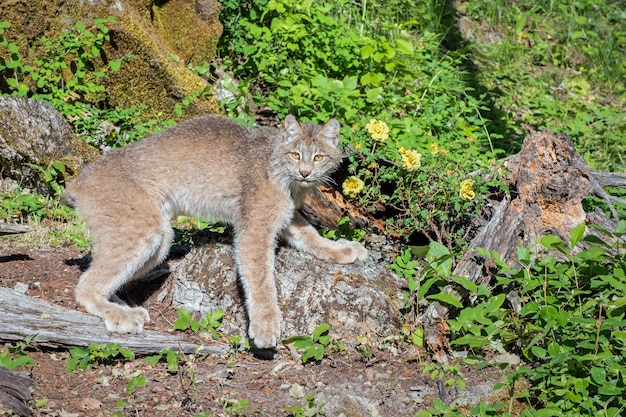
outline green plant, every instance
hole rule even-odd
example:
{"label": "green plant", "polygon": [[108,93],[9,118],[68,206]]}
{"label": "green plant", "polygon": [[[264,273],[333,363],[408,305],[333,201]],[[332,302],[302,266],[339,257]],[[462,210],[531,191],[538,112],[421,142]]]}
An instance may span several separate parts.
{"label": "green plant", "polygon": [[283,411],[294,417],[310,417],[323,416],[327,415],[323,411],[324,404],[318,405],[317,404],[314,394],[308,394],[304,399],[304,404],[300,405],[300,404],[285,407]]}
{"label": "green plant", "polygon": [[50,187],[54,197],[59,197],[62,193],[64,188],[62,185],[64,182],[66,174],[66,167],[62,162],[56,161],[51,161],[46,168],[36,164],[27,163],[26,165],[39,171],[44,181]]}
{"label": "green plant", "polygon": [[134,58],[132,54],[127,54],[121,59],[106,59],[105,45],[111,41],[108,25],[116,23],[116,17],[110,16],[105,19],[95,19],[89,28],[79,21],[72,27],[55,38],[42,37],[38,40],[45,54],[35,62],[27,63],[20,53],[17,44],[10,42],[5,36],[5,31],[10,28],[9,22],[0,22],[0,86],[7,85],[0,93],[39,99],[49,102],[66,117],[76,134],[96,147],[102,148],[123,146],[159,129],[175,124],[170,116],[181,116],[186,108],[198,97],[208,94],[208,90],[194,91],[184,98],[176,105],[172,115],[163,116],[162,120],[143,120],[147,106],[139,106],[128,108],[111,108],[108,104],[108,97],[105,85],[108,74],[119,70],[124,62]]}
{"label": "green plant", "polygon": [[148,381],[145,376],[141,375],[139,375],[130,379],[129,384],[128,382],[127,387],[126,391],[128,395],[134,395],[137,388],[145,387],[147,385]]}
{"label": "green plant", "polygon": [[[531,365],[518,366],[511,375],[512,380],[524,378],[531,383],[530,389],[522,394],[533,407],[547,415],[619,415],[626,407],[625,399],[626,347],[622,340],[626,332],[626,282],[624,245],[620,238],[626,235],[626,221],[621,220],[613,233],[599,228],[600,234],[589,234],[584,224],[573,228],[567,241],[552,235],[542,236],[532,251],[521,246],[517,253],[517,267],[512,267],[501,260],[499,254],[482,250],[480,254],[491,259],[500,271],[494,275],[495,285],[491,290],[477,288],[478,299],[473,306],[460,309],[457,315],[448,319],[453,345],[468,347],[477,352],[486,350],[515,351]],[[518,316],[504,305],[505,293],[515,290],[523,302]],[[617,242],[610,245],[601,238],[602,233]],[[585,246],[577,249],[582,242]]]}
{"label": "green plant", "polygon": [[37,335],[27,336],[24,342],[20,342],[10,346],[5,350],[0,351],[0,366],[13,370],[17,369],[24,366],[30,366],[34,365],[33,359],[27,352],[34,349],[31,343],[36,339]]}
{"label": "green plant", "polygon": [[221,333],[217,329],[221,326],[221,322],[224,312],[223,310],[216,310],[212,312],[207,312],[204,318],[199,322],[193,318],[190,312],[183,308],[178,308],[179,317],[173,324],[174,329],[184,331],[189,329],[195,333],[201,332],[202,333],[210,333],[214,339],[221,337]]}
{"label": "green plant", "polygon": [[87,347],[73,347],[69,349],[70,357],[67,361],[66,366],[66,371],[71,372],[78,368],[85,370],[99,364],[108,364],[113,363],[121,359],[134,359],[135,355],[132,351],[123,347],[116,343],[109,343],[105,345],[92,344]]}
{"label": "green plant", "polygon": [[156,366],[160,362],[165,361],[166,365],[167,371],[172,374],[176,374],[178,372],[180,363],[184,358],[184,354],[177,352],[170,348],[162,351],[157,354],[148,356],[144,359],[152,366]]}
{"label": "green plant", "polygon": [[283,341],[282,344],[293,344],[294,348],[305,351],[304,352],[301,357],[302,362],[306,363],[310,361],[321,361],[326,353],[330,350],[345,350],[345,345],[339,340],[334,339],[332,336],[328,335],[330,328],[330,324],[324,323],[315,328],[313,334],[310,336],[307,335],[293,336]]}
{"label": "green plant", "polygon": [[432,362],[426,362],[419,365],[423,367],[422,372],[429,375],[432,380],[441,380],[445,387],[449,387],[456,386],[461,390],[465,389],[464,375],[460,370],[460,365],[458,364],[449,365]]}
{"label": "green plant", "polygon": [[249,408],[250,404],[249,399],[236,399],[220,398],[220,403],[222,404],[224,411],[229,415],[237,416],[241,416],[245,415],[244,409]]}
{"label": "green plant", "polygon": [[338,225],[337,229],[333,229],[324,231],[320,231],[320,234],[326,238],[335,240],[342,238],[349,240],[357,241],[361,241],[366,234],[365,230],[354,228],[350,225],[350,217],[344,216],[338,220]]}
{"label": "green plant", "polygon": [[[342,134],[349,160],[348,174],[360,182],[359,190],[343,187],[346,194],[365,210],[374,213],[385,212],[385,220],[390,231],[409,238],[416,229],[431,239],[448,242],[449,246],[461,244],[469,218],[478,212],[481,198],[493,184],[483,184],[476,179],[471,198],[459,196],[459,188],[468,173],[487,166],[498,153],[491,140],[501,137],[501,132],[489,131],[489,121],[485,119],[484,95],[475,94],[459,75],[464,57],[457,53],[442,54],[438,48],[441,36],[417,29],[432,13],[441,17],[446,12],[437,8],[422,8],[406,3],[402,8],[419,14],[409,21],[383,21],[380,25],[361,20],[377,7],[359,10],[346,1],[293,3],[287,0],[249,3],[234,1],[224,1],[225,33],[222,43],[224,65],[232,69],[241,82],[239,94],[252,93],[252,100],[270,106],[283,116],[292,105],[304,120],[321,122],[335,114],[345,125]],[[375,118],[378,125],[384,122],[388,132],[376,140],[366,128]],[[231,104],[233,108],[240,108],[242,97]],[[401,16],[386,16],[392,20]]]}

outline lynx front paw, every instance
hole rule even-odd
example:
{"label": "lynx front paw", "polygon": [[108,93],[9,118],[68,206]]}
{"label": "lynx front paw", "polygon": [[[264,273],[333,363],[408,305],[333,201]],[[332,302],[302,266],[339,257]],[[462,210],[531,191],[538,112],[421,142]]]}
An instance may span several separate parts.
{"label": "lynx front paw", "polygon": [[368,252],[362,244],[358,242],[354,241],[349,241],[345,239],[340,239],[336,242],[341,245],[341,248],[336,251],[334,261],[338,263],[346,264],[355,262],[357,259],[362,261],[366,260],[368,256]]}
{"label": "lynx front paw", "polygon": [[144,322],[151,320],[148,312],[145,308],[138,307],[130,308],[132,307],[117,305],[112,303],[111,306],[102,312],[101,316],[104,320],[107,331],[115,333],[142,333],[143,331]]}
{"label": "lynx front paw", "polygon": [[280,339],[280,313],[271,315],[271,318],[259,319],[251,319],[248,330],[248,335],[253,342],[255,347],[261,349],[275,348],[277,346]]}

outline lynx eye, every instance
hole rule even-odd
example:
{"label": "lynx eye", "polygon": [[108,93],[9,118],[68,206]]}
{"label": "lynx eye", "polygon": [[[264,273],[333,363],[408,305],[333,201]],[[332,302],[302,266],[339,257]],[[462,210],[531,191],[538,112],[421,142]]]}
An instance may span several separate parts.
{"label": "lynx eye", "polygon": [[300,154],[296,152],[292,152],[288,154],[290,155],[289,156],[295,160],[300,160]]}
{"label": "lynx eye", "polygon": [[315,162],[319,162],[323,160],[325,156],[321,155],[318,154],[314,156],[314,160]]}

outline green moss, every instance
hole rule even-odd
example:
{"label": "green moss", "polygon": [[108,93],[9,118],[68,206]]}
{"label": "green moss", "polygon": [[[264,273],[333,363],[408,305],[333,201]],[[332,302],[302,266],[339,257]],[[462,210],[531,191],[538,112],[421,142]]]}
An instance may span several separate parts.
{"label": "green moss", "polygon": [[[37,0],[15,4],[0,3],[0,20],[10,22],[12,27],[4,34],[10,41],[17,44],[26,64],[32,64],[45,53],[39,39],[43,36],[50,38],[58,37],[64,31],[74,27],[75,22],[79,20],[88,28],[95,18],[104,18],[112,14],[117,15],[118,23],[111,28],[111,44],[106,46],[105,61],[93,64],[103,66],[109,60],[122,58],[131,53],[133,58],[125,58],[125,62],[119,72],[110,72],[106,82],[106,97],[86,97],[95,102],[107,103],[113,107],[127,108],[135,106],[146,106],[146,110],[139,116],[143,121],[152,120],[176,119],[175,108],[185,98],[194,92],[208,88],[208,83],[180,63],[171,59],[173,54],[185,57],[193,56],[198,58],[200,62],[209,61],[213,58],[222,27],[218,19],[220,5],[197,10],[195,5],[204,3],[174,0],[156,7],[153,0],[122,0],[122,11],[117,10],[105,5],[91,5],[87,2],[66,2],[62,0]],[[219,110],[214,98],[199,97],[186,109],[185,117],[203,113],[214,113]],[[193,38],[183,43],[184,33],[176,34],[184,28]],[[149,20],[153,14],[155,21]],[[188,3],[188,7],[181,6]]]}
{"label": "green moss", "polygon": [[186,0],[171,0],[153,8],[154,24],[165,43],[182,59],[197,63],[209,62],[214,57],[217,43],[222,31],[222,27],[218,19],[221,7],[218,2],[190,2]]}
{"label": "green moss", "polygon": [[[121,55],[119,51],[133,51],[134,57],[118,72],[110,74],[109,89],[111,96],[111,104],[126,108],[134,106],[147,105],[146,117],[156,119],[173,117],[174,108],[181,100],[197,90],[203,90],[209,86],[207,82],[192,72],[181,63],[173,61],[170,56],[172,52],[160,42],[158,36],[149,24],[139,17],[131,14],[124,17],[121,21],[121,30],[115,34],[115,41],[118,46],[118,50],[111,50],[112,55]],[[188,115],[211,112],[216,112],[218,107],[214,99],[210,98],[199,98],[189,110]]]}

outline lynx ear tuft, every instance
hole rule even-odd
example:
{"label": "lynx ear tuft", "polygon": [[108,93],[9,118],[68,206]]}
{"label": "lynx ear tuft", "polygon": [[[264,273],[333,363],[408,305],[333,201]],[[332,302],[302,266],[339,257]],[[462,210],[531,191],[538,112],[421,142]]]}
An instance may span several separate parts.
{"label": "lynx ear tuft", "polygon": [[334,118],[332,118],[322,126],[319,134],[323,137],[323,139],[334,146],[338,146],[339,141],[339,137],[340,123]]}
{"label": "lynx ear tuft", "polygon": [[302,128],[300,124],[292,114],[288,114],[284,121],[284,134],[283,138],[287,143],[297,137],[302,135]]}

